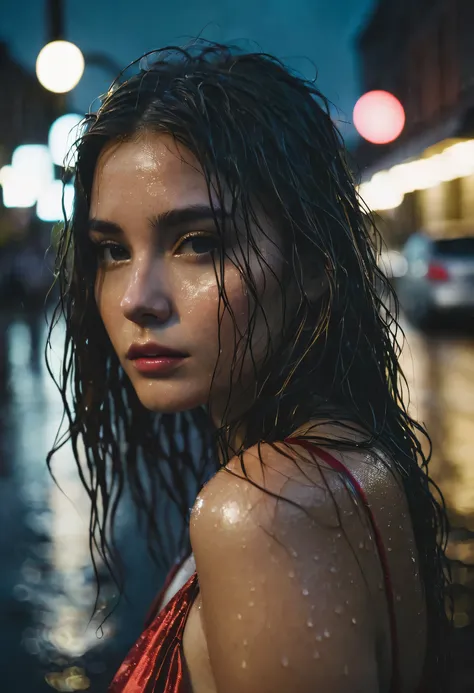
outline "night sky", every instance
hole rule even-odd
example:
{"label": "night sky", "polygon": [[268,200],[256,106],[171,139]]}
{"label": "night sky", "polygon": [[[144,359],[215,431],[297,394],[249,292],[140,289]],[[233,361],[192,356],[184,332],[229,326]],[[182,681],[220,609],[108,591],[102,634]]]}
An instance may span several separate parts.
{"label": "night sky", "polygon": [[[206,38],[223,42],[237,40],[241,46],[254,50],[262,49],[274,54],[308,77],[313,77],[317,68],[319,89],[336,105],[341,119],[349,119],[359,92],[356,57],[353,48],[354,35],[373,5],[375,0],[198,0],[167,2],[155,0],[106,0],[65,0],[65,20],[66,38],[76,43],[84,53],[101,51],[108,54],[123,67],[145,52],[167,44],[181,44],[200,33]],[[2,0],[0,14],[0,40],[6,41],[14,58],[33,70],[38,52],[47,40],[46,3],[42,0]],[[69,109],[84,113],[89,109],[95,97],[104,92],[112,78],[97,67],[86,67],[83,79],[70,96]],[[351,130],[343,128],[347,136],[351,137]]]}

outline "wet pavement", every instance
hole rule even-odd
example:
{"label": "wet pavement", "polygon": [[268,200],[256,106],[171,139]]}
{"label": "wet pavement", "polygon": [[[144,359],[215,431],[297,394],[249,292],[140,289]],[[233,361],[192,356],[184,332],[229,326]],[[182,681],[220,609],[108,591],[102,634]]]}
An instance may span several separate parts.
{"label": "wet pavement", "polygon": [[[115,669],[140,631],[147,608],[163,578],[150,563],[129,508],[125,507],[120,520],[119,540],[127,571],[127,593],[130,603],[123,602],[99,632],[100,614],[89,624],[95,597],[95,584],[89,555],[87,498],[78,481],[74,461],[67,445],[55,456],[53,468],[63,492],[56,487],[47,471],[45,459],[57,432],[62,412],[59,395],[43,365],[33,368],[30,363],[30,336],[26,325],[16,320],[8,328],[10,375],[10,390],[0,407],[0,692],[5,693],[40,693],[53,690],[43,681],[46,674],[76,665],[84,668],[91,681],[90,692],[103,692]],[[444,493],[454,531],[450,549],[456,586],[456,622],[455,645],[457,660],[452,692],[463,693],[474,690],[474,672],[468,672],[468,665],[474,661],[474,597],[474,512],[474,331],[450,327],[424,335],[404,324],[409,339],[401,360],[412,390],[412,413],[425,423],[433,441],[432,474]],[[102,596],[102,614],[113,604],[116,587],[109,581]],[[54,347],[59,362],[61,343],[59,331]]]}

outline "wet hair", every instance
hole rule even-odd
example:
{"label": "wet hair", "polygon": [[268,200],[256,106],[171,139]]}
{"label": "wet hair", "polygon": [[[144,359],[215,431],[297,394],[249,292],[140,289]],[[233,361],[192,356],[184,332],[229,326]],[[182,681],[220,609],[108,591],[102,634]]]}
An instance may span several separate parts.
{"label": "wet hair", "polygon": [[[60,299],[51,330],[61,315],[65,320],[65,352],[60,383],[72,446],[82,481],[91,499],[90,540],[112,571],[120,562],[113,524],[120,499],[127,488],[147,529],[150,552],[160,565],[189,548],[189,516],[196,494],[210,476],[233,455],[240,457],[251,445],[281,441],[308,421],[316,422],[307,436],[327,448],[369,450],[376,460],[385,452],[403,484],[413,524],[428,615],[427,671],[430,691],[445,690],[447,617],[445,607],[448,580],[444,552],[448,528],[443,498],[427,473],[431,445],[423,428],[409,416],[402,394],[406,384],[398,362],[403,334],[397,321],[398,305],[393,290],[376,265],[381,240],[370,216],[359,198],[340,135],[331,118],[329,104],[312,82],[294,74],[270,54],[242,52],[228,46],[198,42],[185,49],[170,47],[142,57],[133,75],[122,74],[104,97],[97,113],[88,114],[78,146],[74,180],[75,200],[71,219],[65,221],[58,246],[57,271]],[[280,232],[285,267],[279,280],[286,319],[277,340],[269,333],[265,359],[255,369],[252,398],[247,410],[234,417],[229,407],[219,428],[212,424],[208,406],[177,414],[159,414],[145,410],[121,368],[100,317],[94,296],[97,263],[87,232],[92,183],[98,158],[106,143],[131,139],[146,131],[167,134],[194,154],[204,173],[218,233],[225,239],[225,223],[219,210],[226,209],[235,225],[245,228],[245,246],[265,265],[254,233],[263,212]],[[238,377],[240,352],[251,351],[251,338],[256,316],[262,309],[255,281],[243,253],[236,261],[249,297],[250,314],[247,331],[239,340],[230,370]],[[228,256],[224,239],[217,252],[215,267],[220,297],[220,311],[232,312],[223,283],[223,264]],[[327,289],[317,301],[311,298],[307,282],[319,277],[325,280]],[[170,503],[178,512],[182,524],[173,542],[168,520]],[[287,288],[293,283],[297,289],[296,305],[286,305]],[[331,422],[333,434],[318,430],[317,422]],[[65,440],[56,441],[47,461],[62,446]],[[235,431],[244,431],[237,445]]]}

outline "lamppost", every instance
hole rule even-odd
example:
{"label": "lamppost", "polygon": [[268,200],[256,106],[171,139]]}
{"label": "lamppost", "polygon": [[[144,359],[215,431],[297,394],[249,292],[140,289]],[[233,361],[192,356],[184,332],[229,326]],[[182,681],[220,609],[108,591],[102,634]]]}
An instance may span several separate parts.
{"label": "lamppost", "polygon": [[82,77],[85,67],[94,65],[102,68],[108,72],[113,80],[120,72],[120,67],[113,58],[100,52],[82,53],[78,46],[71,42],[65,40],[63,0],[47,0],[48,13],[49,41],[39,53],[36,64],[36,73],[39,81],[48,90],[58,94],[58,110],[63,113],[65,109],[65,94],[75,88]]}

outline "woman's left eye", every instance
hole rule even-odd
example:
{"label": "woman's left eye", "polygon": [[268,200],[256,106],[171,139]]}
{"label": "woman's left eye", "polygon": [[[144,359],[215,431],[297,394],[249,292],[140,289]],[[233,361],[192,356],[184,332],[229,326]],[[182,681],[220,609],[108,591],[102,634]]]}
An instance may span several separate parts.
{"label": "woman's left eye", "polygon": [[179,255],[202,255],[210,253],[218,249],[218,240],[216,236],[211,234],[197,234],[183,239],[183,240],[174,252]]}

